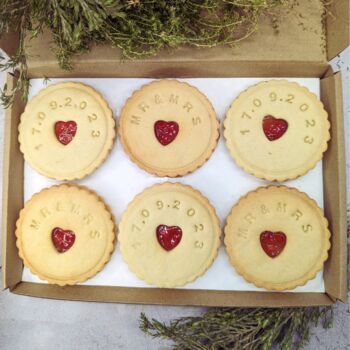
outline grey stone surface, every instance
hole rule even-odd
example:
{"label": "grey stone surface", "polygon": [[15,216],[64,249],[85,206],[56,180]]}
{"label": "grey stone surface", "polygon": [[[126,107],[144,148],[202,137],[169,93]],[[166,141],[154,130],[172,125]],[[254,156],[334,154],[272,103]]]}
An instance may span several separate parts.
{"label": "grey stone surface", "polygon": [[[52,300],[18,296],[3,290],[0,294],[0,350],[39,350],[43,349],[88,350],[103,349],[101,350],[127,349],[138,350],[169,349],[170,343],[152,339],[143,335],[138,328],[138,321],[140,312],[144,311],[150,316],[163,321],[168,321],[174,318],[187,315],[196,315],[202,312],[203,308],[129,305],[119,304],[77,302]],[[326,331],[321,327],[313,328],[310,343],[305,347],[309,350],[341,350],[350,349],[349,335],[350,331],[349,322],[349,304],[337,303],[334,309],[334,327]],[[341,70],[343,75],[344,104],[347,153],[347,191],[349,195],[350,185],[350,80],[350,47],[332,61],[332,65],[337,70]],[[0,109],[0,181],[2,172],[3,130],[4,117]],[[0,86],[3,86],[4,74],[0,74]]]}

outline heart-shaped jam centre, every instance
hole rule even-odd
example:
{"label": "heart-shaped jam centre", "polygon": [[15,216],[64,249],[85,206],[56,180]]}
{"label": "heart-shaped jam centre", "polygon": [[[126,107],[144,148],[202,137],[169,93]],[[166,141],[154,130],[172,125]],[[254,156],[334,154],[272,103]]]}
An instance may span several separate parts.
{"label": "heart-shaped jam centre", "polygon": [[262,247],[265,252],[269,257],[274,258],[278,256],[283,250],[286,244],[287,239],[286,235],[282,232],[281,231],[275,232],[267,231],[263,231],[260,235],[260,242]]}
{"label": "heart-shaped jam centre", "polygon": [[52,230],[51,238],[52,236],[52,241],[55,247],[58,252],[63,253],[70,249],[74,243],[75,241],[75,234],[73,231],[69,230],[65,230],[59,227],[57,227]]}
{"label": "heart-shaped jam centre", "polygon": [[169,121],[157,120],[154,125],[154,129],[155,135],[158,141],[164,146],[165,146],[171,143],[176,137],[179,131],[179,126],[177,122],[173,121]]}
{"label": "heart-shaped jam centre", "polygon": [[283,134],[287,131],[288,127],[288,122],[285,120],[280,118],[278,119],[270,115],[266,115],[263,119],[262,125],[265,136],[267,137],[269,141],[273,141],[278,139],[283,136]]}
{"label": "heart-shaped jam centre", "polygon": [[159,225],[156,229],[156,233],[158,241],[162,248],[168,251],[172,250],[173,249],[180,243],[182,236],[182,230],[180,227],[176,226]]}
{"label": "heart-shaped jam centre", "polygon": [[77,123],[74,121],[57,121],[55,124],[54,128],[56,137],[59,142],[64,145],[68,145],[73,139],[76,133],[77,129]]}

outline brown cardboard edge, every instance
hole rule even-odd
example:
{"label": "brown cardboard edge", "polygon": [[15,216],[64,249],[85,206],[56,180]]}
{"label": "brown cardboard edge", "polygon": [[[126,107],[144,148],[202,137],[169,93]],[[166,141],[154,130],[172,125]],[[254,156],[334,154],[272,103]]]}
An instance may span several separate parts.
{"label": "brown cardboard edge", "polygon": [[85,60],[80,62],[74,66],[74,71],[65,71],[59,68],[55,60],[42,62],[41,61],[31,62],[28,69],[29,78],[41,78],[49,76],[53,78],[58,77],[95,77],[94,72],[98,71],[101,78],[106,77],[127,77],[131,78],[135,77],[164,78],[170,78],[175,77],[180,78],[209,77],[244,77],[255,76],[268,77],[272,76],[289,77],[298,77],[302,76],[309,77],[322,76],[328,66],[328,62],[298,61],[283,62],[277,61],[237,61],[223,60],[219,61],[186,59],[182,60],[169,58],[167,61],[159,61],[156,57],[138,61],[132,60],[126,62],[121,59],[121,56],[117,56],[113,61],[96,58],[96,60]]}
{"label": "brown cardboard edge", "polygon": [[78,301],[118,302],[132,304],[180,305],[202,306],[241,307],[283,307],[331,305],[335,302],[326,293],[284,293],[262,292],[240,292],[218,291],[196,290],[172,289],[152,288],[130,288],[122,287],[92,286],[85,286],[81,285],[60,287],[54,285],[25,282],[21,282],[12,289],[11,292],[22,295],[58,299]]}
{"label": "brown cardboard edge", "polygon": [[7,33],[0,37],[0,48],[9,56],[15,54],[17,50],[19,45],[20,33],[19,31],[14,31]]}
{"label": "brown cardboard edge", "polygon": [[347,243],[346,210],[346,182],[345,159],[344,123],[342,101],[342,87],[341,74],[337,73],[330,76],[328,71],[325,78],[320,80],[321,86],[321,98],[329,115],[331,126],[331,139],[328,150],[325,154],[323,161],[324,191],[324,208],[325,214],[329,221],[330,229],[332,233],[331,238],[331,247],[328,261],[326,262],[324,270],[324,276],[326,291],[332,298],[346,302],[347,298]]}
{"label": "brown cardboard edge", "polygon": [[[23,205],[23,172],[24,164],[23,157],[19,149],[17,134],[17,130],[20,116],[24,109],[24,105],[18,93],[15,97],[12,107],[7,109],[5,113],[5,129],[4,152],[3,175],[3,219],[2,223],[3,241],[2,285],[4,289],[13,286],[21,281],[23,264],[18,255],[16,244],[15,232],[16,222],[19,211]],[[8,87],[11,91],[16,82],[17,78],[8,73],[7,78]]]}
{"label": "brown cardboard edge", "polygon": [[327,57],[329,61],[333,58],[343,50],[350,44],[350,4],[349,0],[335,0],[331,1],[329,6],[327,6],[328,11],[326,19],[326,30],[327,52]]}

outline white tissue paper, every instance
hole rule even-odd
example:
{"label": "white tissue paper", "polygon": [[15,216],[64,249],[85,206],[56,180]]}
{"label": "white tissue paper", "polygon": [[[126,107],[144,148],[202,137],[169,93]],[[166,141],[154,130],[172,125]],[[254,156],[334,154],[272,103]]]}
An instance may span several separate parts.
{"label": "white tissue paper", "polygon": [[[249,191],[263,185],[268,185],[267,181],[258,179],[239,168],[230,156],[222,134],[218,145],[211,157],[204,165],[193,173],[179,178],[161,178],[151,175],[137,167],[128,157],[122,147],[118,138],[111,153],[105,162],[93,174],[77,182],[94,190],[103,197],[106,202],[112,209],[118,224],[124,210],[135,195],[153,184],[167,181],[184,183],[190,185],[199,190],[207,197],[215,208],[223,226],[226,218],[232,206],[244,195]],[[222,121],[231,103],[242,91],[259,82],[274,78],[194,78],[192,79],[179,79],[196,87],[207,96],[215,108],[218,118]],[[245,281],[230,264],[227,254],[222,246],[216,259],[213,264],[203,276],[180,288],[189,289],[253,291],[265,291]],[[114,116],[118,119],[122,107],[132,92],[153,79],[139,78],[77,78],[69,80],[89,84],[101,93],[108,102],[113,111]],[[82,284],[89,285],[117,286],[146,288],[151,287],[130,272],[127,264],[123,261],[118,244],[110,260],[101,272]],[[323,208],[323,185],[322,162],[319,162],[316,167],[303,176],[295,180],[285,182],[286,186],[294,187],[306,193],[317,202],[319,206]],[[29,200],[32,195],[42,189],[60,182],[41,176],[25,162],[24,185],[25,201]],[[322,270],[316,277],[303,286],[295,288],[292,292],[325,292]],[[68,80],[67,79],[51,79],[45,83],[44,79],[31,79],[29,100],[41,90],[48,85]],[[306,87],[318,96],[320,91],[320,83],[318,78],[286,78]],[[47,283],[30,273],[29,269],[24,268],[22,279],[29,282]]]}

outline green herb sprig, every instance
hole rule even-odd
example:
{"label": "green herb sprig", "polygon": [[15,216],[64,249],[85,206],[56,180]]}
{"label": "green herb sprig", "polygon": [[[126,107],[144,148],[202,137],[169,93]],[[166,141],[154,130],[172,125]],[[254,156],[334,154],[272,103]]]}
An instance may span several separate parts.
{"label": "green herb sprig", "polygon": [[24,101],[28,95],[27,54],[25,43],[30,46],[30,40],[41,34],[47,28],[52,36],[51,48],[56,55],[60,67],[66,70],[73,70],[72,59],[74,55],[88,51],[93,44],[105,43],[120,48],[124,58],[133,59],[157,54],[160,50],[185,45],[196,47],[212,47],[220,45],[233,45],[249,36],[257,30],[260,16],[267,15],[271,18],[272,26],[277,29],[277,14],[282,9],[291,8],[297,0],[136,0],[1,0],[0,5],[0,37],[11,31],[21,32],[18,52],[5,62],[4,57],[0,57],[0,70],[20,70],[19,80],[13,91],[9,91],[6,85],[0,94],[0,101],[6,108],[12,103],[14,94],[21,90]]}
{"label": "green herb sprig", "polygon": [[308,308],[276,308],[272,309],[262,308],[226,308],[210,309],[202,315],[197,317],[184,317],[172,321],[168,324],[160,322],[155,319],[149,320],[143,312],[140,317],[140,329],[146,334],[156,338],[160,338],[172,341],[172,349],[177,350],[261,350],[278,349],[282,350],[301,349],[308,342],[310,335],[310,327],[321,322],[324,328],[329,328],[332,323],[332,311],[331,307],[324,308],[310,307]]}

